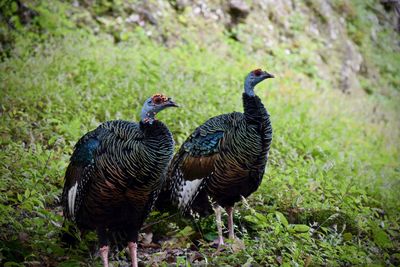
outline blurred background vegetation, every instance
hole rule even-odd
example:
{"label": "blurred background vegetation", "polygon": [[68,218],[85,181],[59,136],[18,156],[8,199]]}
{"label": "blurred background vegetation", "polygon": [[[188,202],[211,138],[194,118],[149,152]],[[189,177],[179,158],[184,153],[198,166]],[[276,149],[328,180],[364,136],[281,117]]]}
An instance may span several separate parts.
{"label": "blurred background vegetation", "polygon": [[274,138],[267,170],[261,188],[245,202],[240,204],[235,214],[236,231],[244,244],[234,244],[215,257],[208,243],[216,236],[213,218],[192,222],[153,212],[143,237],[139,256],[143,263],[155,266],[170,263],[181,265],[199,264],[245,266],[281,265],[286,266],[350,266],[355,265],[400,266],[400,124],[400,55],[399,22],[400,2],[395,0],[309,0],[299,1],[245,0],[218,1],[206,0],[149,0],[145,1],[125,0],[63,0],[1,0],[0,5],[0,113],[0,191],[0,266],[60,266],[99,265],[94,236],[89,234],[76,249],[60,246],[59,235],[62,230],[62,214],[59,203],[65,169],[75,143],[79,137],[105,120],[121,119],[137,121],[142,103],[151,93],[162,92],[173,97],[183,108],[159,114],[159,118],[169,126],[179,146],[193,129],[210,117],[223,113],[242,110],[241,97],[244,76],[252,69],[262,67],[277,77],[260,85],[256,91],[270,112],[274,130]]}

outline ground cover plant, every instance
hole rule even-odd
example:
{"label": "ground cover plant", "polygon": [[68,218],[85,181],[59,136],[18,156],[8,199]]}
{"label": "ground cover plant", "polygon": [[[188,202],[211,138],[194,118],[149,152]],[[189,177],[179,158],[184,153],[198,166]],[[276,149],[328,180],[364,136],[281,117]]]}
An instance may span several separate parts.
{"label": "ground cover plant", "polygon": [[[333,8],[345,11],[345,26],[349,39],[356,44],[369,68],[369,73],[360,76],[362,91],[345,94],[338,90],[337,77],[323,76],[315,56],[324,45],[324,37],[317,39],[307,37],[300,25],[311,16],[305,11],[289,21],[290,32],[297,37],[294,43],[288,41],[264,50],[262,39],[248,32],[251,27],[240,25],[229,32],[219,31],[204,40],[201,32],[212,26],[201,20],[194,22],[184,14],[165,16],[159,31],[168,36],[177,31],[181,37],[166,44],[148,30],[156,26],[123,28],[112,15],[108,2],[76,8],[72,2],[38,1],[26,6],[38,13],[26,25],[18,15],[19,6],[11,1],[8,6],[2,6],[2,14],[13,22],[13,27],[5,23],[1,27],[2,49],[0,68],[1,149],[0,154],[0,263],[5,266],[61,266],[100,265],[100,260],[93,251],[95,235],[87,235],[77,248],[64,248],[59,241],[63,220],[59,202],[65,170],[74,145],[80,136],[107,120],[120,119],[138,121],[140,107],[146,97],[160,91],[172,97],[183,106],[177,110],[164,112],[158,116],[171,129],[178,147],[197,126],[213,116],[223,113],[242,110],[241,99],[243,80],[249,70],[260,67],[274,74],[276,78],[259,85],[256,91],[269,111],[274,130],[274,137],[266,173],[259,190],[239,205],[235,213],[236,231],[242,242],[233,242],[225,251],[215,256],[209,244],[216,236],[213,218],[196,221],[184,220],[154,211],[148,221],[145,237],[151,232],[159,247],[153,250],[143,245],[139,258],[149,265],[165,265],[169,262],[179,265],[205,263],[212,265],[251,266],[280,265],[287,266],[400,265],[400,221],[399,192],[400,188],[399,107],[399,52],[393,46],[390,30],[379,32],[380,45],[374,43],[365,29],[372,21],[363,21],[364,15],[384,10],[367,1],[335,1]],[[304,7],[318,11],[321,1],[305,1]],[[85,26],[78,24],[89,14],[96,14],[97,20],[87,20]],[[252,46],[240,39],[252,36]],[[113,2],[114,7],[124,5]],[[231,36],[238,35],[239,41]]]}

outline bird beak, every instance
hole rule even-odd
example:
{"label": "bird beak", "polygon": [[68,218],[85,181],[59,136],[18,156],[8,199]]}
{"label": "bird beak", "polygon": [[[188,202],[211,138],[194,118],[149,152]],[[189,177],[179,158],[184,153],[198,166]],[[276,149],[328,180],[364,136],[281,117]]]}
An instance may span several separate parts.
{"label": "bird beak", "polygon": [[275,78],[275,76],[265,71],[264,70],[264,74],[263,74],[265,78],[265,79],[270,78]]}
{"label": "bird beak", "polygon": [[175,101],[169,100],[168,101],[165,105],[165,106],[170,107],[179,107],[179,105],[174,102]]}

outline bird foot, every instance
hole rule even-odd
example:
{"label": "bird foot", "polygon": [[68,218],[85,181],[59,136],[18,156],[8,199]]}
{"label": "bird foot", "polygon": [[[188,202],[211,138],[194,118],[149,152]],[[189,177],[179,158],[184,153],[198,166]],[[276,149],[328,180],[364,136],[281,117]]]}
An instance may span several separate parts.
{"label": "bird foot", "polygon": [[213,254],[213,255],[217,255],[221,252],[225,251],[226,249],[226,245],[223,238],[221,237],[213,241],[213,244],[212,242],[211,247],[218,249]]}
{"label": "bird foot", "polygon": [[214,253],[212,253],[212,256],[217,256],[221,253],[227,250],[227,248],[225,244],[221,245],[219,245]]}
{"label": "bird foot", "polygon": [[233,251],[231,252],[236,253],[240,251],[245,249],[245,245],[243,241],[240,239],[236,237],[232,238],[234,239],[227,239],[226,242],[222,241],[221,243],[219,239],[217,239],[213,242],[211,246],[214,248],[216,248],[216,250],[213,254],[213,256],[216,256],[225,251],[228,250]]}
{"label": "bird foot", "polygon": [[225,244],[223,237],[221,237],[223,236],[219,237],[212,242],[211,245],[211,246],[216,248],[216,247],[220,246],[224,246]]}

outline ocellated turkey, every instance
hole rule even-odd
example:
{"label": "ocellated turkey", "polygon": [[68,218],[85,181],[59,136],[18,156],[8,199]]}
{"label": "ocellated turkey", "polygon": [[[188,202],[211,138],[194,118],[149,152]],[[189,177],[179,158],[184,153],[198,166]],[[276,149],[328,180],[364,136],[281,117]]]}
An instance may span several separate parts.
{"label": "ocellated turkey", "polygon": [[235,112],[221,115],[211,118],[195,130],[182,145],[170,164],[167,177],[167,182],[160,197],[160,201],[167,200],[171,196],[172,202],[181,212],[202,215],[208,215],[213,208],[216,215],[218,230],[218,242],[219,246],[224,244],[222,235],[221,216],[221,206],[225,208],[228,214],[228,220],[229,238],[234,238],[233,217],[233,208],[235,203],[248,196],[257,190],[262,180],[265,170],[272,138],[272,129],[269,115],[259,97],[254,94],[254,87],[260,82],[268,78],[273,78],[273,75],[256,68],[247,75],[244,82],[243,105],[244,113]]}
{"label": "ocellated turkey", "polygon": [[104,266],[108,266],[108,256],[110,241],[118,237],[119,242],[127,243],[130,251],[133,266],[137,266],[137,246],[138,232],[149,213],[156,199],[164,180],[168,165],[173,155],[174,143],[172,135],[165,124],[155,118],[156,114],[165,108],[178,106],[170,98],[161,94],[155,94],[144,102],[139,123],[119,120],[105,122],[94,130],[87,133],[77,142],[65,175],[65,182],[62,197],[63,212],[66,219],[74,222],[80,231],[95,230],[98,236],[100,245],[100,252]]}

